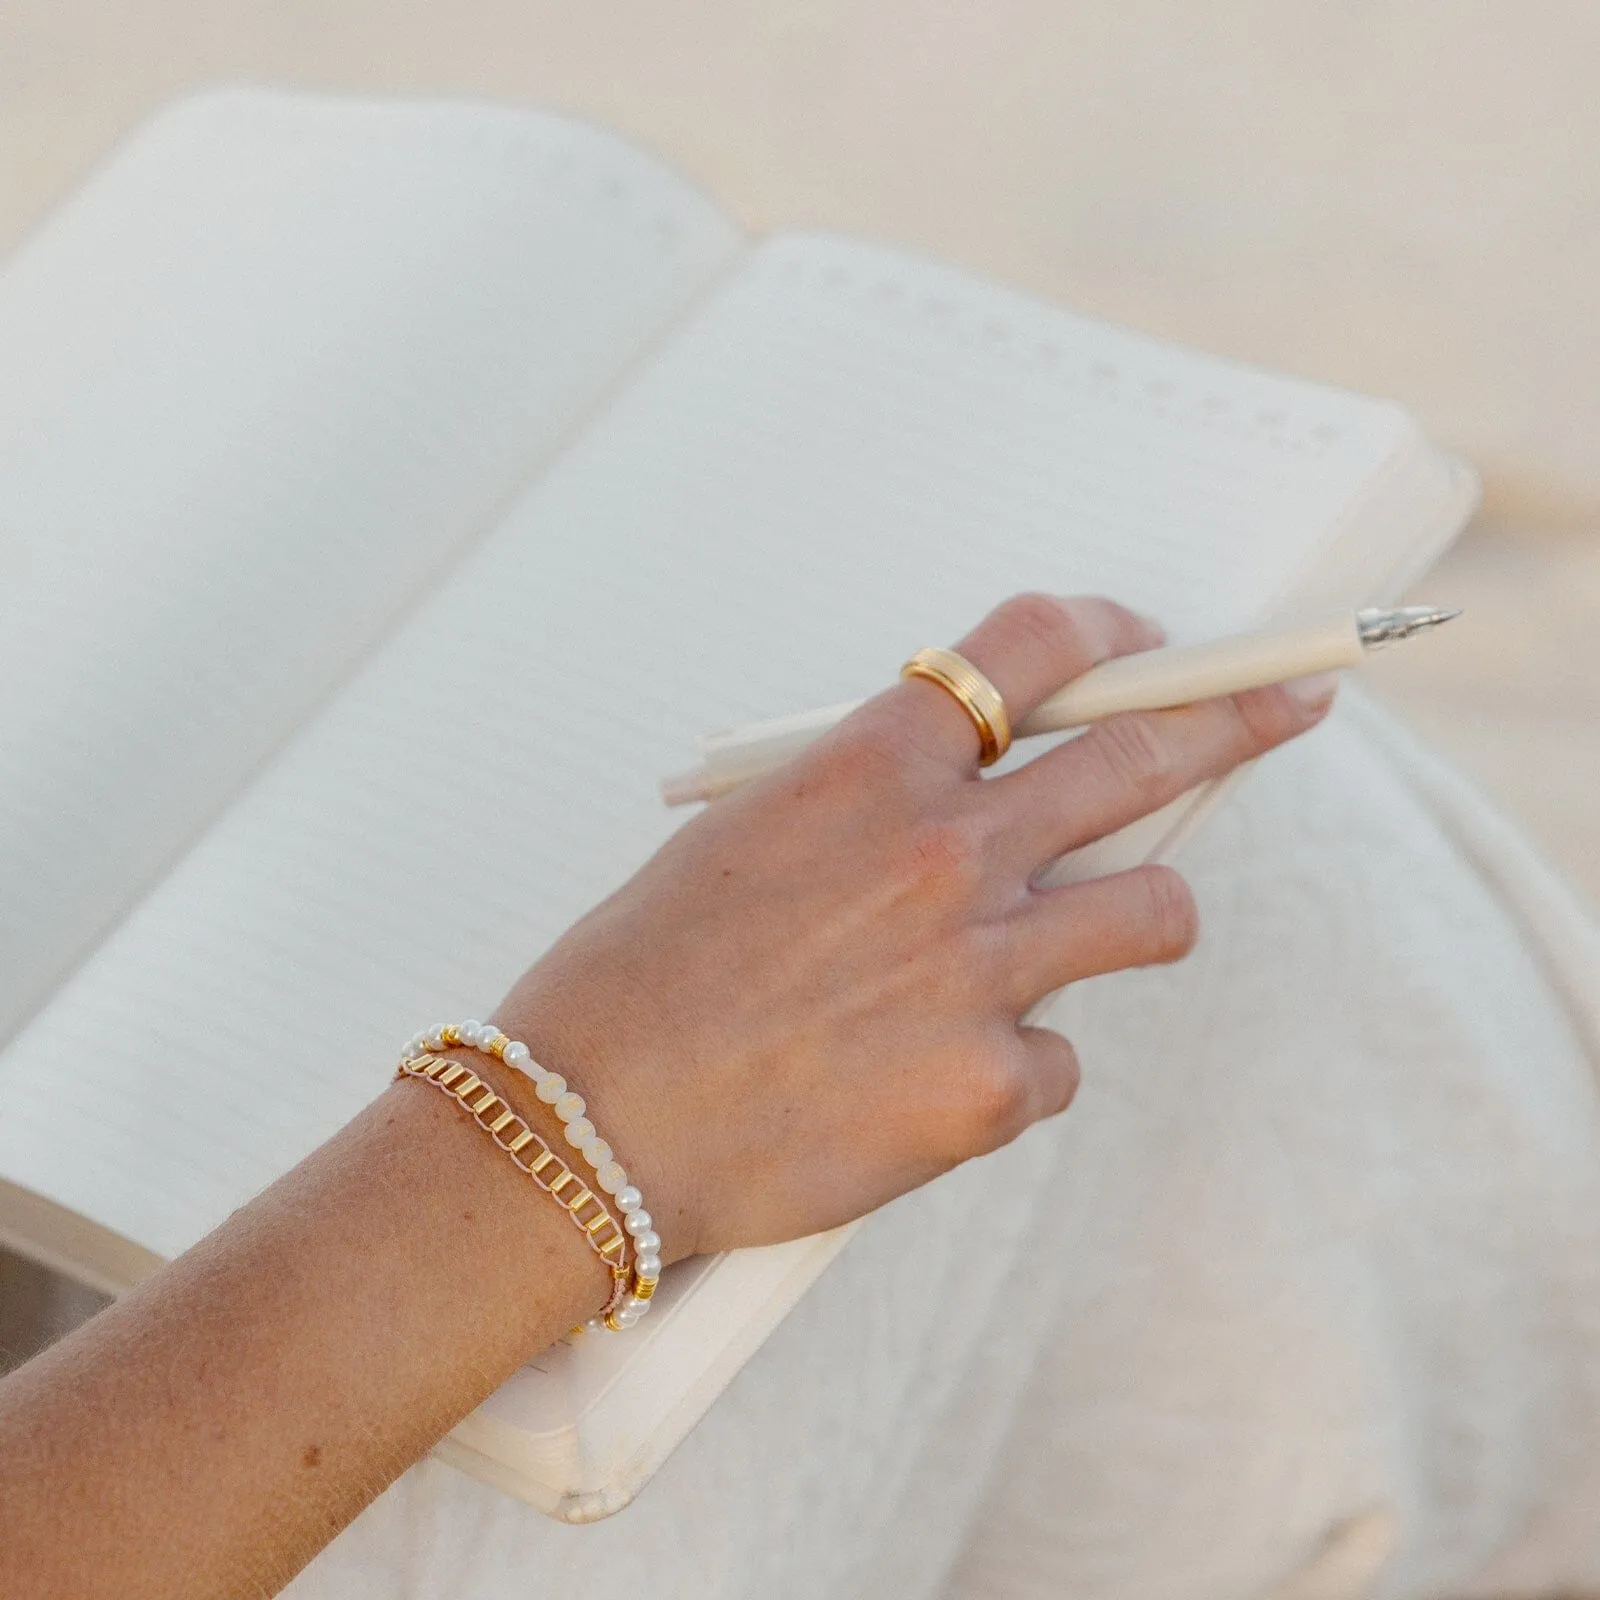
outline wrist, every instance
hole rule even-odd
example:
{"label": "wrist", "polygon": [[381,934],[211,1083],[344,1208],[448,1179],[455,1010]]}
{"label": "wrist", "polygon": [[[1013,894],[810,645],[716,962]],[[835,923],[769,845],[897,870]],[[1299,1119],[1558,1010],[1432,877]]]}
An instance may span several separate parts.
{"label": "wrist", "polygon": [[[521,1331],[523,1361],[597,1313],[611,1293],[611,1279],[579,1234],[544,1194],[537,1193],[483,1134],[459,1105],[422,1085],[397,1078],[375,1106],[386,1115],[405,1157],[389,1205],[405,1206],[420,1190],[449,1192],[454,1203],[424,1224],[450,1235],[458,1226],[477,1238],[498,1263],[491,1282],[504,1297],[500,1315]],[[428,1168],[426,1184],[418,1184],[418,1165]],[[457,1310],[469,1309],[457,1294]]]}
{"label": "wrist", "polygon": [[[664,1060],[654,1058],[653,1050],[619,1043],[624,1030],[603,1028],[593,1019],[613,1013],[591,1008],[583,1014],[533,982],[537,968],[494,1014],[493,1023],[527,1046],[534,1063],[559,1077],[584,1100],[584,1115],[605,1140],[650,1214],[662,1261],[669,1263],[697,1253],[700,1234],[691,1178],[692,1163],[681,1159],[671,1139],[670,1088],[672,1077]],[[539,1102],[527,1077],[516,1084],[521,1103],[533,1098],[540,1129],[559,1126],[552,1104]]]}

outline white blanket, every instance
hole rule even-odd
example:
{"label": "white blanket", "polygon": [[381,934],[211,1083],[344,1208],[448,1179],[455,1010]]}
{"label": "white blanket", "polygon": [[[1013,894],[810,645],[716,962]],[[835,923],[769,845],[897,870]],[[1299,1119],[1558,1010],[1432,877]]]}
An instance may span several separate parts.
{"label": "white blanket", "polygon": [[432,1461],[414,1468],[325,1552],[289,1591],[298,1600],[353,1596],[693,1600],[998,1600],[1026,1596],[1209,1600],[1553,1594],[1600,1587],[1600,941],[1583,913],[1482,801],[1371,705],[1352,695],[1326,728],[1261,768],[1184,857],[1206,919],[1202,948],[1180,968],[1097,981],[1067,998],[1058,1022],[1079,1044],[1087,1081],[1071,1113],[876,1215],[632,1508],[591,1528],[560,1526]]}

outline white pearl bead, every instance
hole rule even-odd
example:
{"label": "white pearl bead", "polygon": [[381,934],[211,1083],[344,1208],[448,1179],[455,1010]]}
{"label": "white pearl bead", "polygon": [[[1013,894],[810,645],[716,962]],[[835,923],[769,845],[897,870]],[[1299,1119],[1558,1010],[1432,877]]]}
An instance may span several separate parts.
{"label": "white pearl bead", "polygon": [[654,1255],[658,1253],[661,1247],[661,1240],[658,1234],[652,1230],[636,1234],[635,1239],[635,1247],[636,1253],[647,1255]]}
{"label": "white pearl bead", "polygon": [[436,1028],[425,1037],[425,1044],[430,1051],[437,1051],[443,1048],[442,1029]]}
{"label": "white pearl bead", "polygon": [[503,1053],[503,1059],[508,1063],[519,1067],[530,1060],[530,1053],[527,1046],[519,1041],[512,1041],[505,1049]]}
{"label": "white pearl bead", "polygon": [[611,1162],[613,1153],[608,1143],[597,1136],[591,1136],[583,1141],[580,1147],[584,1159],[597,1170]]}
{"label": "white pearl bead", "polygon": [[638,1209],[642,1204],[642,1194],[635,1186],[627,1185],[616,1191],[615,1198],[618,1209],[625,1213],[629,1213]]}
{"label": "white pearl bead", "polygon": [[624,1168],[616,1161],[611,1160],[600,1166],[597,1172],[597,1181],[604,1192],[615,1195],[625,1187],[627,1175]]}
{"label": "white pearl bead", "polygon": [[538,1082],[536,1093],[539,1099],[548,1104],[554,1104],[566,1091],[566,1082],[559,1074],[550,1073]]}
{"label": "white pearl bead", "polygon": [[457,1032],[465,1043],[474,1041],[478,1030],[483,1026],[478,1019],[470,1019],[456,1025]]}
{"label": "white pearl bead", "polygon": [[648,1313],[653,1302],[649,1300],[643,1300],[635,1298],[631,1298],[624,1302],[624,1308],[635,1313],[641,1317]]}
{"label": "white pearl bead", "polygon": [[586,1108],[584,1099],[579,1095],[570,1091],[561,1095],[554,1103],[555,1113],[562,1122],[569,1123],[583,1116]]}
{"label": "white pearl bead", "polygon": [[[622,1208],[630,1211],[624,1225],[629,1233],[636,1236],[649,1231],[653,1220],[649,1212],[640,1208],[631,1208]],[[623,1205],[619,1195],[617,1204]]]}
{"label": "white pearl bead", "polygon": [[582,1327],[588,1332],[597,1333],[605,1330],[604,1318],[596,1317],[585,1320]]}
{"label": "white pearl bead", "polygon": [[565,1137],[569,1144],[581,1149],[584,1142],[595,1135],[594,1125],[586,1118],[580,1118],[568,1123],[564,1130]]}
{"label": "white pearl bead", "polygon": [[630,1328],[635,1326],[640,1319],[639,1314],[631,1309],[628,1305],[624,1305],[615,1315],[617,1321],[622,1328]]}
{"label": "white pearl bead", "polygon": [[659,1278],[662,1268],[661,1260],[658,1254],[651,1252],[638,1255],[635,1264],[635,1270],[642,1278]]}

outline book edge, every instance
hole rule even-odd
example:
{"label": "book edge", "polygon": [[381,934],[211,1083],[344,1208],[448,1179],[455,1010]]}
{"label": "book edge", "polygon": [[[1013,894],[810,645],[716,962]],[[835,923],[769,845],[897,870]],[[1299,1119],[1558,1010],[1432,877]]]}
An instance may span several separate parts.
{"label": "book edge", "polygon": [[120,1296],[165,1263],[165,1258],[120,1233],[31,1189],[0,1176],[0,1246],[99,1293]]}

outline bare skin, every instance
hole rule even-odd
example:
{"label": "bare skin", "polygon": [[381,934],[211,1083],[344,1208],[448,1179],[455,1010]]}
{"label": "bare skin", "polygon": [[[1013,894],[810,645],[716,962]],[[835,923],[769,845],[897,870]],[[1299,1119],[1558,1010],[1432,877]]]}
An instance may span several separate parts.
{"label": "bare skin", "polygon": [[[646,1194],[667,1258],[801,1236],[858,1216],[1068,1106],[1079,1078],[1069,1042],[1018,1020],[1033,1003],[1063,985],[1110,970],[1179,959],[1196,938],[1194,902],[1177,874],[1155,866],[1060,890],[1033,887],[1043,865],[1313,726],[1327,712],[1332,685],[1266,690],[1176,711],[1118,719],[1000,779],[979,781],[973,725],[942,689],[914,680],[881,694],[790,765],[707,809],[525,974],[495,1016],[545,1064],[569,1077]],[[524,1361],[599,1307],[609,1283],[568,1222],[434,1089],[404,1081],[186,1255],[0,1385],[0,1595],[185,1599],[272,1594],[371,1499]],[[1014,718],[1094,662],[1160,642],[1153,626],[1107,602],[1020,596],[993,612],[957,647],[997,684]],[[517,1105],[542,1128],[548,1107]]]}

